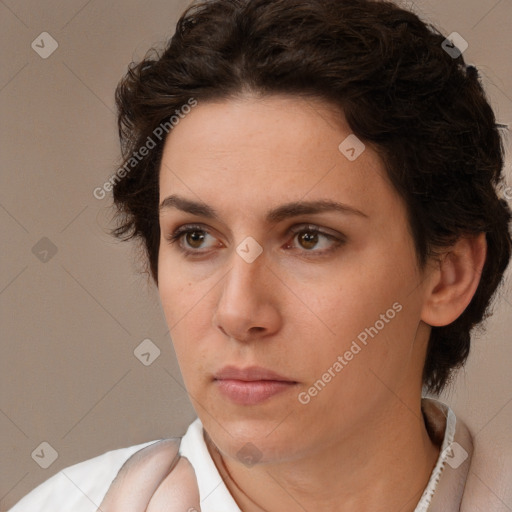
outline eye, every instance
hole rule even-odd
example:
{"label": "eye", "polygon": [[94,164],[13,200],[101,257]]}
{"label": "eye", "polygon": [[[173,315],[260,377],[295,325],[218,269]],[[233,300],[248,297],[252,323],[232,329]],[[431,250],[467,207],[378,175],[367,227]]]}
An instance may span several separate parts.
{"label": "eye", "polygon": [[[177,242],[181,251],[186,254],[199,254],[206,251],[198,249],[204,249],[204,243],[208,237],[215,241],[216,239],[211,235],[201,225],[185,225],[178,228],[172,233],[165,237],[171,245]],[[210,247],[220,246],[219,243],[213,245]]]}
{"label": "eye", "polygon": [[[303,225],[301,226],[295,227],[290,230],[294,236],[293,240],[297,240],[298,248],[300,250],[302,249],[306,252],[311,252],[325,254],[334,250],[344,243],[344,238],[342,235],[336,236],[325,232],[313,225]],[[294,248],[293,243],[292,245],[288,244],[286,248]]]}

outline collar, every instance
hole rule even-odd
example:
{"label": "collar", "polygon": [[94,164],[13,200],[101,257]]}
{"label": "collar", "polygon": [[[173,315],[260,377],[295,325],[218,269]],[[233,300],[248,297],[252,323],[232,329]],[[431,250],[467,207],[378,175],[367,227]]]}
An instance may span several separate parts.
{"label": "collar", "polygon": [[422,410],[430,437],[435,443],[440,444],[440,454],[425,490],[414,512],[455,512],[460,510],[466,482],[473,453],[473,441],[469,430],[463,422],[457,420],[452,410],[446,405],[436,400],[429,398],[422,398]]}

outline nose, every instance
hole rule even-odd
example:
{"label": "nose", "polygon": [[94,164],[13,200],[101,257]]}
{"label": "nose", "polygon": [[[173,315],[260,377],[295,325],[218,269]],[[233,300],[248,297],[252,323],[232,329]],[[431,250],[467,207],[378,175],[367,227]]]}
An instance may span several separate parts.
{"label": "nose", "polygon": [[264,252],[252,264],[244,260],[238,254],[234,253],[231,268],[226,274],[220,289],[218,304],[212,319],[214,327],[218,329],[229,337],[242,342],[247,342],[266,337],[277,332],[281,324],[281,317],[278,305],[279,297],[278,280],[265,262]]}

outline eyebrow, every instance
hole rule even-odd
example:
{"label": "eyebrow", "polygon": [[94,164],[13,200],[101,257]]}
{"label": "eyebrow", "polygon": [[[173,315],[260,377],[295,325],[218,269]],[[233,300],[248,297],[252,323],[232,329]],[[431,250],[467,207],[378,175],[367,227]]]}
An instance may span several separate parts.
{"label": "eyebrow", "polygon": [[[357,209],[345,204],[329,200],[317,200],[315,201],[297,201],[284,204],[270,210],[266,216],[266,222],[270,224],[274,224],[293,217],[306,214],[315,214],[330,211],[335,211],[346,214],[351,214],[361,216],[366,218],[369,216]],[[178,195],[172,194],[161,201],[159,208],[160,212],[173,208],[189,213],[193,215],[205,217],[209,219],[220,220],[220,217],[214,208],[201,202],[196,202]]]}

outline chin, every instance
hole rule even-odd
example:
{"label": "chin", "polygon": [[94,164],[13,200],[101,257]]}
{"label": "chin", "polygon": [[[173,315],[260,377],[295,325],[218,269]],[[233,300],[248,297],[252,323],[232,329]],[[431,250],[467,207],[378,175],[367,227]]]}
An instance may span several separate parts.
{"label": "chin", "polygon": [[299,456],[297,449],[302,445],[297,431],[291,433],[289,424],[281,423],[275,419],[242,418],[238,419],[229,419],[219,422],[222,426],[209,418],[202,424],[215,445],[223,455],[239,461],[247,465],[282,462],[295,459]]}

